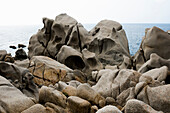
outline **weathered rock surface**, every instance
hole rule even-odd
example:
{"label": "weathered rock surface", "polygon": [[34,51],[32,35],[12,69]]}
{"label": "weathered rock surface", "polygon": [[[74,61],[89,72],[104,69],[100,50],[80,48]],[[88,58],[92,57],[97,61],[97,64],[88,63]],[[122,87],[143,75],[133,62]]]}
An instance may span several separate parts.
{"label": "weathered rock surface", "polygon": [[161,66],[163,67],[153,69],[146,72],[142,74],[142,75],[139,80],[140,81],[145,81],[145,78],[150,77],[154,80],[157,80],[161,82],[166,80],[167,76],[168,70],[167,66]]}
{"label": "weathered rock surface", "polygon": [[99,71],[98,76],[101,76],[99,80],[96,85],[92,87],[96,92],[99,92],[102,96],[107,97],[111,97],[115,98],[123,91],[129,88],[130,87],[131,87],[135,86],[138,82],[140,75],[139,73],[133,70],[123,69],[122,70],[118,71],[120,70],[103,70]]}
{"label": "weathered rock surface", "polygon": [[63,79],[64,79],[64,77],[68,74],[66,73],[72,72],[72,69],[71,69],[64,65],[48,57],[44,56],[35,56],[31,58],[30,63],[31,61],[29,68],[30,72],[35,76],[34,78],[34,82],[39,85],[45,85],[54,84],[59,81]]}
{"label": "weathered rock surface", "polygon": [[14,64],[9,63],[1,61],[0,64],[0,75],[11,81],[11,82],[15,87],[19,89],[26,95],[30,97],[32,97],[36,99],[37,101],[38,99],[38,89],[34,82],[33,81],[33,76],[29,71],[29,70],[25,68],[19,67]]}
{"label": "weathered rock surface", "polygon": [[166,49],[169,48],[170,48],[170,35],[166,32],[157,27],[153,27],[148,30],[142,43],[142,48],[144,52],[145,59],[148,60],[149,60],[151,54],[154,53],[155,53],[161,57],[165,59],[169,59],[170,57],[170,49]]}
{"label": "weathered rock surface", "polygon": [[39,92],[39,102],[43,104],[43,103],[50,102],[54,104],[58,105],[64,108],[66,108],[66,101],[67,97],[63,94],[57,90],[53,88],[44,86],[42,86]]}
{"label": "weathered rock surface", "polygon": [[93,104],[99,105],[100,107],[104,107],[106,102],[105,98],[100,95],[100,94],[96,92],[89,86],[85,84],[81,84],[83,85],[79,85],[77,88],[77,96],[81,97],[82,98],[87,100]]}
{"label": "weathered rock surface", "polygon": [[5,56],[7,55],[7,51],[5,50],[0,50],[0,61],[4,61]]}
{"label": "weathered rock surface", "polygon": [[156,87],[150,87],[148,86],[144,87],[142,91],[138,94],[137,99],[141,100],[146,103],[150,105],[150,106],[156,110],[165,112],[166,113],[170,112],[170,94],[169,96],[170,89],[170,85],[168,85],[170,84]]}
{"label": "weathered rock surface", "polygon": [[63,94],[70,96],[76,96],[77,94],[77,89],[75,87],[71,86],[67,85],[69,86],[67,86],[62,90]]}
{"label": "weathered rock surface", "polygon": [[118,87],[120,86],[114,84],[113,82],[119,71],[117,70],[113,70],[107,69],[105,70],[100,70],[96,78],[98,78],[98,81],[96,85],[92,86],[93,89],[97,92],[101,94],[102,96],[107,97],[113,97],[115,98],[119,93]]}
{"label": "weathered rock surface", "polygon": [[117,22],[109,20],[104,20],[100,22],[89,32],[79,23],[74,19],[66,14],[61,14],[57,16],[56,16],[55,20],[52,20],[47,18],[43,18],[44,27],[40,30],[39,30],[37,34],[33,35],[30,39],[28,48],[29,50],[28,54],[29,58],[39,55],[48,56],[59,61],[72,69],[77,69],[82,70],[87,73],[87,71],[89,75],[91,71],[95,70],[99,70],[103,68],[102,63],[104,66],[108,64],[111,65],[115,65],[119,64],[119,65],[124,61],[125,61],[124,65],[128,65],[123,67],[129,67],[129,61],[125,60],[123,56],[125,56],[131,59],[130,57],[128,43],[125,32],[122,28],[121,24]]}
{"label": "weathered rock surface", "polygon": [[71,113],[89,113],[90,111],[91,104],[86,100],[83,99],[75,96],[71,96],[67,99],[68,103],[68,108]]}
{"label": "weathered rock surface", "polygon": [[33,104],[34,106],[34,102],[31,99],[27,97],[19,90],[11,84],[8,80],[1,76],[0,77],[0,93],[1,91],[0,96],[0,112],[3,113],[20,113],[26,109],[32,106]]}
{"label": "weathered rock surface", "polygon": [[45,107],[42,105],[40,104],[36,104],[27,109],[20,113],[47,113],[47,111]]}
{"label": "weathered rock surface", "polygon": [[57,60],[62,63],[69,67],[69,68],[73,69],[77,69],[82,70],[85,66],[85,64],[82,57],[82,54],[76,50],[71,47],[67,46],[63,45],[65,46],[62,46],[57,56]]}
{"label": "weathered rock surface", "polygon": [[130,57],[129,53],[128,42],[124,31],[122,28],[121,24],[120,24],[117,22],[109,20],[102,20],[90,31],[91,37],[91,39],[93,39],[89,44],[88,50],[92,52],[94,52],[101,62],[102,63],[105,65],[109,64],[112,65],[117,65],[122,63],[123,61],[123,55]]}
{"label": "weathered rock surface", "polygon": [[[54,113],[67,113],[67,110],[57,105],[49,102],[45,103],[45,106],[49,108],[52,108],[55,112]],[[51,112],[50,112],[51,113]],[[53,112],[52,113],[53,113]]]}
{"label": "weathered rock surface", "polygon": [[30,60],[28,59],[26,59],[21,61],[19,60],[15,60],[14,64],[21,67],[25,68],[29,68],[30,62]]}
{"label": "weathered rock surface", "polygon": [[122,113],[117,107],[110,105],[108,105],[98,110],[96,113]]}
{"label": "weathered rock surface", "polygon": [[125,109],[125,113],[162,113],[164,112],[154,110],[152,107],[145,103],[141,101],[134,99],[129,100],[126,104]]}
{"label": "weathered rock surface", "polygon": [[144,73],[154,68],[159,68],[163,66],[167,66],[169,71],[170,71],[170,59],[166,60],[168,59],[164,59],[157,55],[158,54],[152,53],[150,56],[150,58],[146,63],[142,65],[138,71],[138,72],[143,73]]}

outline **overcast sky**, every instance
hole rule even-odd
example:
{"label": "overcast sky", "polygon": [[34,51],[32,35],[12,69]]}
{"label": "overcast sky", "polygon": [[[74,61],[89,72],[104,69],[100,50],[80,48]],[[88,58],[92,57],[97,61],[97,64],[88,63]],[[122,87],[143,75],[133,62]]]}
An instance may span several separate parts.
{"label": "overcast sky", "polygon": [[62,13],[66,13],[74,18],[79,22],[84,24],[87,23],[98,23],[100,20],[105,19],[109,19],[117,21],[121,23],[170,23],[170,0],[1,0],[0,3],[0,25],[27,25],[42,24],[42,17],[47,17],[53,19],[59,14]]}

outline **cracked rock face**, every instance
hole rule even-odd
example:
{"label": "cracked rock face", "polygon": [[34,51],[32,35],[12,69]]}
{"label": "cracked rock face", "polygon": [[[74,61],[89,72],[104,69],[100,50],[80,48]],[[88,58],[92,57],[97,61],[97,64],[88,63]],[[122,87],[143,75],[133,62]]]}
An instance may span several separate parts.
{"label": "cracked rock face", "polygon": [[[114,65],[121,64],[124,60],[124,55],[130,58],[129,51],[128,43],[125,32],[122,28],[121,24],[117,22],[109,20],[104,20],[100,22],[89,32],[84,28],[82,24],[78,23],[75,19],[71,17],[66,14],[61,14],[57,16],[56,16],[55,20],[52,20],[47,18],[43,18],[44,27],[40,30],[39,30],[37,34],[34,35],[30,38],[28,50],[29,49],[28,55],[30,59],[34,56],[41,55],[50,57],[62,63],[63,63],[72,69],[77,69],[81,70],[85,67],[84,71],[86,72],[90,72],[94,70],[98,70],[102,68],[104,66],[108,64],[110,65]],[[66,53],[61,53],[67,46],[67,48],[71,47],[70,51]],[[88,54],[93,57],[87,59],[86,57],[80,58],[84,55],[87,56]],[[76,64],[77,61],[74,59],[78,59],[81,60],[80,65]],[[79,55],[75,57],[76,56],[72,56],[76,53],[79,53]],[[61,56],[64,57],[61,62]],[[84,52],[83,49],[88,49]],[[99,66],[96,65],[99,64]],[[85,52],[88,51],[90,52]]]}
{"label": "cracked rock face", "polygon": [[169,36],[168,32],[166,32],[160,29],[161,28],[154,27],[150,29],[147,32],[142,44],[142,48],[144,52],[145,59],[147,60],[149,59],[151,54],[154,53],[158,54],[161,57],[165,59],[169,59],[170,57],[170,49],[166,49],[170,47],[170,34]]}
{"label": "cracked rock face", "polygon": [[1,76],[0,77],[0,93],[1,91],[0,96],[0,113],[20,113],[24,110],[34,105],[35,104],[30,98],[26,96],[18,89],[13,85],[5,78]]}
{"label": "cracked rock face", "polygon": [[33,76],[29,71],[28,69],[20,67],[14,64],[1,61],[0,62],[0,75],[4,77],[9,80],[12,84],[26,95],[29,97],[31,97],[35,99],[36,100],[38,100],[38,89],[34,82],[33,81]]}
{"label": "cracked rock face", "polygon": [[170,98],[169,93],[170,89],[170,85],[168,85],[170,84],[156,87],[150,87],[148,86],[144,87],[142,91],[137,95],[137,99],[142,101],[148,104],[156,110],[160,110],[166,113],[169,113],[170,112],[170,108],[167,106],[170,106]]}
{"label": "cracked rock face", "polygon": [[170,49],[166,49],[170,47],[170,35],[166,32],[157,27],[153,26],[155,27],[149,28],[148,27],[145,31],[145,35],[142,40],[140,47],[137,53],[135,54],[133,59],[134,65],[137,70],[146,62],[150,59],[151,54],[156,54],[162,58],[165,59],[170,59]]}
{"label": "cracked rock face", "polygon": [[64,65],[48,57],[44,56],[35,56],[33,57],[32,57],[30,61],[30,65],[29,69],[30,71],[34,76],[34,82],[39,85],[45,85],[54,84],[59,81],[63,79],[64,79],[64,77],[68,74],[66,73],[72,72],[72,69],[71,69]]}

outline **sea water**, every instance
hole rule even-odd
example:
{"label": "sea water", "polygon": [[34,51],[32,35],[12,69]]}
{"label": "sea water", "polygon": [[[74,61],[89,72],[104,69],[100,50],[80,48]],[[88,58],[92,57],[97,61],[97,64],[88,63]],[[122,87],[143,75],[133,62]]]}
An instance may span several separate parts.
{"label": "sea water", "polygon": [[[0,26],[0,50],[7,50],[8,53],[12,53],[13,57],[15,55],[15,51],[17,51],[10,48],[8,47],[11,45],[16,46],[16,48],[18,44],[25,44],[27,47],[24,49],[27,53],[28,51],[28,49],[27,48],[29,44],[29,40],[32,35],[37,33],[40,28],[41,30],[42,26],[43,25],[31,25],[29,26]],[[145,34],[145,30],[146,28],[150,28],[154,26],[156,26],[164,30],[165,31],[170,30],[170,24],[122,24],[124,30],[125,30],[128,40],[130,52],[131,55],[134,55],[139,48],[142,38]],[[96,25],[94,24],[83,24],[85,28],[89,31]]]}

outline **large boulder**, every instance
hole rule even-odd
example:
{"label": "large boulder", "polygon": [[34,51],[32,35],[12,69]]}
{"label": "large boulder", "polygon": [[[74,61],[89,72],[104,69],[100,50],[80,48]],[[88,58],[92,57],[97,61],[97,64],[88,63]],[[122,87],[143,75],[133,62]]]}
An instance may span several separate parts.
{"label": "large boulder", "polygon": [[54,84],[59,81],[63,79],[64,79],[64,77],[68,74],[66,73],[72,72],[72,69],[71,69],[64,65],[48,57],[44,56],[35,56],[31,58],[30,63],[29,69],[30,71],[34,76],[34,82],[39,85],[45,85]]}
{"label": "large boulder", "polygon": [[110,64],[110,65],[114,65],[121,64],[123,61],[123,55],[130,57],[128,45],[128,41],[126,37],[125,31],[122,28],[121,24],[120,24],[117,22],[109,20],[102,20],[90,31],[91,39],[94,39],[89,43],[88,48],[88,50],[95,53],[101,62],[105,65]]}
{"label": "large boulder", "polygon": [[51,102],[52,103],[60,106],[64,108],[66,107],[66,100],[67,98],[64,94],[57,90],[53,88],[45,86],[42,86],[39,92],[39,102],[43,104],[47,102]]}
{"label": "large boulder", "polygon": [[138,99],[148,104],[153,108],[156,110],[166,112],[166,113],[170,112],[170,98],[169,94],[170,90],[170,85],[168,85],[170,84],[156,87],[151,87],[147,86],[143,88],[141,92],[137,95],[137,99]]}
{"label": "large boulder", "polygon": [[3,113],[20,113],[26,109],[34,105],[34,103],[30,98],[25,96],[22,92],[12,85],[8,80],[1,76],[0,77],[0,93],[1,91],[0,96],[0,112]]}
{"label": "large boulder", "polygon": [[169,59],[170,57],[170,49],[166,49],[169,48],[170,48],[170,34],[169,36],[168,32],[166,32],[157,27],[153,27],[151,28],[148,30],[147,30],[144,40],[142,42],[142,48],[144,52],[144,56],[146,60],[149,60],[151,54],[154,53],[155,53],[161,57],[165,59]]}
{"label": "large boulder", "polygon": [[164,59],[159,56],[155,53],[153,53],[150,55],[150,59],[139,68],[138,72],[143,73],[144,73],[150,70],[155,68],[159,68],[163,66],[167,66],[169,71],[170,71],[170,59]]}
{"label": "large boulder", "polygon": [[0,64],[0,75],[6,78],[11,81],[12,84],[19,89],[25,94],[30,97],[32,97],[36,99],[37,101],[38,99],[38,88],[33,81],[33,77],[34,78],[32,74],[30,73],[28,69],[17,66],[14,64],[1,61]]}
{"label": "large boulder", "polygon": [[166,80],[167,76],[168,70],[167,66],[161,66],[163,67],[153,69],[146,72],[142,74],[142,75],[139,80],[140,81],[145,81],[145,78],[151,77],[153,80],[157,80],[161,82]]}
{"label": "large boulder", "polygon": [[115,98],[119,93],[119,87],[118,85],[113,83],[113,82],[119,71],[120,70],[114,70],[106,69],[104,70],[100,70],[96,78],[97,79],[99,79],[96,85],[92,86],[93,89],[100,94],[106,98],[107,97],[113,97]]}
{"label": "large boulder", "polygon": [[107,97],[111,97],[115,98],[122,92],[130,87],[134,87],[138,82],[139,80],[139,76],[140,78],[141,74],[133,70],[125,69],[120,70],[120,71],[116,69],[117,70],[112,70],[106,69],[108,70],[100,70],[98,74],[98,76],[101,76],[99,80],[96,85],[95,84],[92,88],[97,92],[101,94],[102,96]]}
{"label": "large boulder", "polygon": [[145,103],[139,100],[133,99],[129,100],[126,104],[125,109],[125,113],[162,113],[164,112],[154,110],[152,107]]}
{"label": "large boulder", "polygon": [[69,113],[89,113],[90,111],[91,104],[86,100],[83,99],[75,96],[71,96],[67,99],[68,105]]}
{"label": "large boulder", "polygon": [[[130,58],[128,43],[125,32],[122,28],[122,25],[117,22],[109,20],[104,20],[100,22],[89,32],[79,23],[73,18],[69,16],[66,14],[61,14],[57,16],[56,16],[55,20],[52,20],[47,18],[43,18],[44,27],[40,30],[39,30],[37,34],[34,35],[30,38],[28,50],[29,49],[28,55],[30,59],[32,56],[43,55],[48,56],[63,63],[69,67],[73,69],[77,69],[82,70],[85,66],[84,72],[91,72],[91,70],[98,70],[102,68],[101,62],[104,66],[108,64],[111,65],[119,65],[123,62],[125,57],[123,57],[124,55]],[[83,53],[83,58],[85,59],[82,59],[82,54],[79,53]],[[87,49],[86,51],[82,51],[83,49]],[[78,62],[77,59],[81,63],[76,63]],[[87,55],[91,55],[88,58]]]}
{"label": "large boulder", "polygon": [[40,30],[39,30],[37,34],[33,35],[30,39],[29,44],[28,50],[29,49],[28,55],[31,59],[32,56],[40,55],[43,55],[48,56],[55,59],[60,49],[63,45],[67,45],[79,51],[81,51],[83,47],[86,47],[86,43],[89,42],[90,38],[89,40],[88,35],[89,35],[87,30],[73,18],[66,14],[61,14],[57,16],[56,16],[55,20],[50,19],[46,18],[43,18],[44,27]]}
{"label": "large boulder", "polygon": [[40,30],[36,33],[38,34],[33,35],[30,39],[29,42],[28,51],[29,49],[28,53],[28,57],[31,58],[33,56],[42,55],[51,56],[46,48],[51,37],[51,27],[53,23],[53,20],[47,18],[43,18],[44,27]]}
{"label": "large boulder", "polygon": [[77,96],[78,96],[82,98],[87,100],[93,104],[99,105],[100,107],[104,107],[106,102],[104,97],[103,97],[98,93],[92,89],[92,88],[85,84],[81,84],[83,85],[79,85],[77,88]]}
{"label": "large boulder", "polygon": [[71,68],[72,69],[77,69],[82,70],[85,66],[85,64],[82,57],[82,54],[76,50],[71,47],[67,46],[64,45],[64,47],[63,45],[59,52],[57,56],[57,60],[62,63]]}

